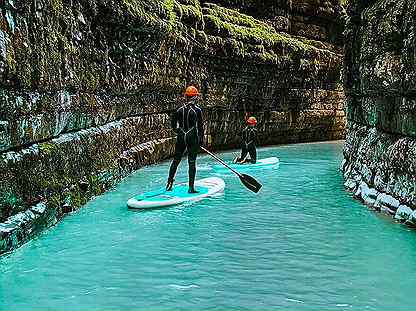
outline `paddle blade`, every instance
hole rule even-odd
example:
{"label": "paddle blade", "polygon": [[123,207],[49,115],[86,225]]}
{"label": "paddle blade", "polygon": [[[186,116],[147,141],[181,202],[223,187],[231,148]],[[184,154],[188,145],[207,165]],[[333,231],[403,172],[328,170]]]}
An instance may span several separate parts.
{"label": "paddle blade", "polygon": [[250,190],[256,193],[258,193],[262,186],[259,182],[258,182],[252,177],[246,174],[240,174],[239,179],[240,177],[241,182]]}

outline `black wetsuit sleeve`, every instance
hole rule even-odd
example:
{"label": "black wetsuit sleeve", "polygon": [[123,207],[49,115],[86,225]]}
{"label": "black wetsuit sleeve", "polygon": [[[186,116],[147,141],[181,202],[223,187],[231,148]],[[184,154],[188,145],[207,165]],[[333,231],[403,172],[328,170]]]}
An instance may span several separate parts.
{"label": "black wetsuit sleeve", "polygon": [[255,145],[257,145],[257,129],[253,129],[252,134],[253,132],[252,136],[253,134],[253,138],[252,138],[254,146]]}

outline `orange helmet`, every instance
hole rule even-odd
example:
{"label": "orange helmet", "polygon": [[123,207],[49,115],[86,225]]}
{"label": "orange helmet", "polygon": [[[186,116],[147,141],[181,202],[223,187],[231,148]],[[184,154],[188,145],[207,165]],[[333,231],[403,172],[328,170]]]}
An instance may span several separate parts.
{"label": "orange helmet", "polygon": [[194,86],[189,86],[186,88],[185,95],[187,97],[191,97],[198,96],[199,94],[199,93],[198,89]]}
{"label": "orange helmet", "polygon": [[251,117],[247,119],[247,124],[252,125],[256,125],[257,123],[257,121],[255,117]]}

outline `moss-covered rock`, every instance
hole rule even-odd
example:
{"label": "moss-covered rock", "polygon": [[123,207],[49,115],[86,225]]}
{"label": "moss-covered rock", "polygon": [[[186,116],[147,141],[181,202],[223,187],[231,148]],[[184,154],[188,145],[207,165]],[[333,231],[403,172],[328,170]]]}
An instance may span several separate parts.
{"label": "moss-covered rock", "polygon": [[344,155],[345,159],[344,174],[348,186],[352,191],[362,181],[383,195],[391,196],[407,209],[416,209],[415,168],[416,111],[415,94],[415,39],[414,16],[416,12],[416,3],[412,1],[373,0],[369,1],[355,0],[349,2],[348,11],[350,15],[346,26],[345,85],[347,96],[348,135]]}
{"label": "moss-covered rock", "polygon": [[92,0],[85,1],[39,0],[34,1],[6,0],[0,4],[0,178],[0,222],[0,253],[18,246],[45,227],[54,223],[95,195],[100,194],[133,170],[168,157],[172,154],[174,141],[169,122],[169,113],[180,103],[184,87],[192,83],[201,89],[207,132],[206,141],[217,148],[236,147],[239,143],[237,136],[248,113],[258,116],[261,143],[267,144],[343,138],[344,133],[343,92],[340,84],[342,12],[335,1],[326,1],[322,4],[315,1],[214,1],[210,3],[198,0],[124,0],[120,1]]}

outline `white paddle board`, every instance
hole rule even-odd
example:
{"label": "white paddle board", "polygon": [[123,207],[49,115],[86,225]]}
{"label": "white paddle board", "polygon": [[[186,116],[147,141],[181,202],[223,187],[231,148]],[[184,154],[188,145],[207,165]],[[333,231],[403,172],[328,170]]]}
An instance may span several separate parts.
{"label": "white paddle board", "polygon": [[[276,157],[271,157],[267,158],[258,160],[254,164],[248,163],[240,164],[227,162],[228,165],[232,168],[238,171],[242,171],[254,169],[267,168],[271,168],[276,167],[279,163],[279,159]],[[216,171],[223,171],[228,170],[226,167],[220,164],[214,164],[212,168]]]}
{"label": "white paddle board", "polygon": [[167,191],[163,188],[155,191],[148,192],[134,196],[127,201],[128,207],[134,209],[141,209],[162,207],[180,204],[189,201],[197,201],[220,192],[224,190],[225,184],[221,178],[215,177],[211,177],[195,181],[195,188],[199,193],[188,194],[188,183],[183,183],[174,185],[172,191]]}

